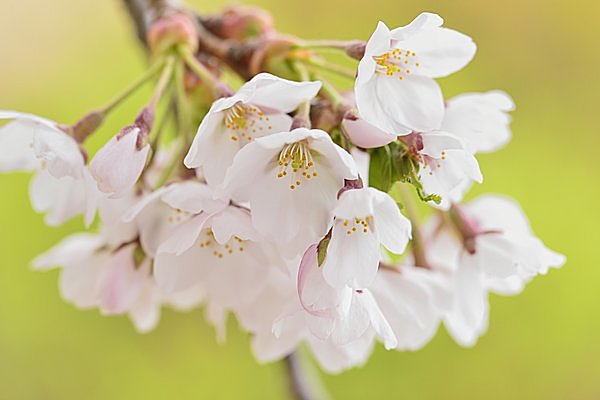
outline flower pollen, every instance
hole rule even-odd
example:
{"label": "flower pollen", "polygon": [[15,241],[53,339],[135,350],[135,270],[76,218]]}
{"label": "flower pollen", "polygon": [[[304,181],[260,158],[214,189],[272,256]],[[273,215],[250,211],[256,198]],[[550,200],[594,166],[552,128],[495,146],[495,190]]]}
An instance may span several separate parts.
{"label": "flower pollen", "polygon": [[237,252],[243,252],[245,249],[244,245],[243,245],[245,241],[234,235],[228,242],[224,244],[220,244],[217,242],[211,229],[207,229],[205,232],[205,240],[200,239],[198,246],[211,254],[218,259],[222,259]]}
{"label": "flower pollen", "polygon": [[245,144],[253,140],[254,138],[262,136],[272,129],[269,117],[264,114],[258,107],[240,102],[238,102],[225,111],[225,116],[224,120],[225,126],[230,132],[230,140],[237,142],[241,142],[241,144]]}
{"label": "flower pollen", "polygon": [[303,182],[308,182],[313,178],[318,176],[310,150],[306,142],[303,141],[285,145],[279,155],[277,162],[279,168],[277,168],[277,179],[289,177],[290,181],[290,189],[294,190],[300,186]]}
{"label": "flower pollen", "polygon": [[411,74],[411,69],[415,69],[420,67],[420,64],[417,60],[416,53],[409,50],[402,50],[397,48],[386,53],[373,57],[377,65],[376,70],[377,73],[384,74],[391,77],[398,77],[399,80],[403,80],[407,76]]}

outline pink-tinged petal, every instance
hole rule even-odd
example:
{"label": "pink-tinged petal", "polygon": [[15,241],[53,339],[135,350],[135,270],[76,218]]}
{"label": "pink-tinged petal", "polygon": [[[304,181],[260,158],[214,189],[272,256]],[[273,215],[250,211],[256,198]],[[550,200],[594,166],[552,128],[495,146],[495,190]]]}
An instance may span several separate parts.
{"label": "pink-tinged petal", "polygon": [[36,158],[32,148],[33,142],[34,129],[25,121],[16,120],[8,123],[0,128],[0,172],[4,172],[23,171],[28,172],[37,169],[40,165],[40,161]]}
{"label": "pink-tinged petal", "polygon": [[411,238],[411,224],[409,220],[401,214],[397,204],[388,194],[373,188],[368,189],[373,193],[374,201],[374,210],[375,232],[380,243],[390,251],[396,254],[402,254]]}
{"label": "pink-tinged petal", "polygon": [[249,103],[265,107],[285,113],[288,113],[296,109],[301,102],[309,100],[315,97],[321,87],[321,82],[317,81],[311,82],[299,82],[287,80],[268,73],[259,73],[239,89],[238,93],[245,103]]}
{"label": "pink-tinged petal", "polygon": [[380,246],[376,237],[370,228],[365,228],[367,232],[363,231],[362,225],[355,231],[343,225],[342,221],[337,221],[334,225],[326,256],[322,266],[323,276],[328,284],[339,289],[348,286],[354,288],[361,288],[368,287],[374,280],[378,269],[380,257]]}
{"label": "pink-tinged petal", "polygon": [[360,114],[365,120],[386,132],[397,135],[403,135],[411,131],[426,132],[440,128],[444,113],[444,102],[441,90],[436,82],[432,79],[424,76],[410,75],[401,80],[397,77],[378,74],[373,80],[367,84],[355,86],[355,91],[357,106]]}
{"label": "pink-tinged petal", "polygon": [[402,41],[407,39],[423,30],[437,28],[442,26],[444,21],[439,15],[427,12],[423,12],[416,17],[412,22],[405,26],[393,29],[390,33],[393,40]]}
{"label": "pink-tinged petal", "polygon": [[56,267],[77,264],[83,261],[103,245],[103,241],[101,237],[97,235],[88,233],[79,233],[67,237],[49,250],[35,258],[32,262],[32,267],[37,270],[48,270]]}
{"label": "pink-tinged petal", "polygon": [[503,147],[511,138],[510,124],[511,118],[507,112],[514,110],[514,103],[508,95],[501,91],[491,91],[486,93],[468,93],[457,96],[447,101],[446,111],[442,126],[443,130],[452,133],[463,140],[472,152],[491,152]]}
{"label": "pink-tinged petal", "polygon": [[46,214],[45,221],[48,225],[53,226],[60,225],[73,217],[78,215],[86,211],[86,186],[84,181],[75,179],[69,176],[58,179],[54,177],[45,171],[41,171],[31,179],[29,190],[30,198],[33,209],[37,212]]}
{"label": "pink-tinged petal", "polygon": [[454,30],[438,27],[436,28],[427,28],[419,30],[409,37],[397,43],[395,46],[403,50],[409,50],[415,53],[415,59],[419,64],[414,73],[433,78],[440,78],[451,74],[461,69],[470,62],[476,51],[476,46],[470,37]]}
{"label": "pink-tinged petal", "polygon": [[[131,222],[146,208],[152,203],[159,201],[163,195],[173,189],[174,184],[168,186],[164,186],[160,188],[149,194],[143,195],[141,199],[135,203],[133,207],[131,207],[123,213],[119,211],[117,214],[121,213],[123,215],[119,218],[124,222]],[[111,204],[114,204],[113,199],[110,199]],[[106,220],[104,217],[101,219]],[[116,218],[119,219],[118,215]]]}
{"label": "pink-tinged petal", "polygon": [[324,279],[322,272],[318,266],[317,261],[317,245],[313,244],[305,252],[302,258],[298,271],[297,288],[299,300],[302,306],[310,315],[321,318],[337,318],[340,314],[340,296],[339,292],[329,285]]}
{"label": "pink-tinged petal", "polygon": [[211,259],[205,257],[198,246],[192,246],[178,256],[172,253],[158,251],[154,261],[154,276],[159,287],[169,294],[174,294],[178,292],[190,289],[198,285],[203,276],[202,269],[211,266]]}
{"label": "pink-tinged petal", "polygon": [[193,181],[187,181],[176,183],[170,186],[170,190],[161,195],[161,199],[172,208],[188,212],[193,214],[197,214],[201,212],[214,213],[223,209],[228,204],[228,200],[215,200],[213,197],[213,190],[205,184]]}
{"label": "pink-tinged petal", "polygon": [[384,146],[396,140],[397,136],[385,132],[361,118],[355,119],[344,118],[341,125],[345,133],[354,145],[364,148],[372,148]]}
{"label": "pink-tinged petal", "polygon": [[211,215],[207,213],[202,213],[189,219],[178,226],[168,239],[166,239],[158,249],[156,253],[168,253],[177,256],[181,255],[194,245],[197,239]]}
{"label": "pink-tinged petal", "polygon": [[[117,315],[127,312],[134,303],[143,288],[145,281],[149,275],[149,267],[143,265],[137,268],[134,264],[134,253],[135,246],[127,246],[113,254],[104,267],[99,283],[98,291],[99,299],[99,307],[102,314],[107,315]],[[149,263],[149,260],[145,260],[144,263]]]}
{"label": "pink-tinged petal", "polygon": [[260,241],[260,237],[252,225],[251,215],[249,211],[231,206],[224,209],[212,217],[210,223],[212,231],[216,240],[220,244],[224,244],[230,240],[234,236],[244,240]]}
{"label": "pink-tinged petal", "polygon": [[160,319],[162,299],[161,291],[149,275],[143,287],[129,310],[129,316],[134,325],[135,328],[138,333],[147,333],[153,330],[157,325]]}
{"label": "pink-tinged petal", "polygon": [[120,197],[126,194],[127,191],[132,188],[140,176],[145,166],[148,154],[151,146],[147,144],[138,150],[137,147],[138,135],[140,132],[139,128],[134,128],[122,135],[120,134],[115,136],[96,153],[90,164],[90,171],[97,183],[100,190],[105,193],[109,193],[116,197]]}
{"label": "pink-tinged petal", "polygon": [[226,337],[226,327],[228,312],[226,308],[214,302],[210,302],[207,306],[205,310],[205,314],[206,320],[214,326],[216,332],[217,342],[221,344],[225,343]]}

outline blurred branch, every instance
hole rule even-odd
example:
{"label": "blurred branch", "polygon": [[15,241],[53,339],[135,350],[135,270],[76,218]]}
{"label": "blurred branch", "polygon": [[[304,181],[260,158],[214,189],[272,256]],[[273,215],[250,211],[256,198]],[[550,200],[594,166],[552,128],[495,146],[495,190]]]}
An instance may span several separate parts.
{"label": "blurred branch", "polygon": [[303,362],[302,358],[297,351],[290,354],[283,360],[286,367],[290,392],[295,400],[322,400],[329,399],[328,394],[318,380],[315,371],[307,371]]}
{"label": "blurred branch", "polygon": [[181,9],[180,3],[176,0],[122,0],[122,1],[132,20],[136,29],[136,33],[139,40],[145,45],[147,44],[146,39],[146,34],[150,25],[158,18],[168,15]]}

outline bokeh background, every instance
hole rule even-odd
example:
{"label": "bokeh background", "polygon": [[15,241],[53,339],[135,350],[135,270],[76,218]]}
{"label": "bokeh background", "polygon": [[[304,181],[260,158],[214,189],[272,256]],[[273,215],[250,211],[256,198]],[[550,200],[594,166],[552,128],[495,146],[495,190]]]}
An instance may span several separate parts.
{"label": "bokeh background", "polygon": [[[253,3],[271,10],[280,29],[308,38],[367,39],[379,18],[393,26],[404,25],[421,11],[439,12],[449,26],[471,35],[480,46],[476,58],[465,70],[440,82],[446,94],[502,88],[512,94],[518,106],[513,123],[514,140],[501,152],[479,157],[486,181],[469,196],[485,192],[505,193],[518,199],[529,216],[535,231],[550,247],[569,256],[566,267],[534,280],[520,297],[491,296],[490,330],[472,350],[456,346],[442,328],[430,345],[415,353],[386,352],[379,346],[365,367],[323,378],[334,398],[462,399],[467,398],[506,399],[600,399],[600,272],[599,229],[600,135],[598,119],[600,104],[599,2],[584,0],[509,0],[497,1],[369,0],[314,0],[292,1],[257,0]],[[83,228],[79,219],[57,229],[43,226],[42,218],[29,208],[27,175],[0,175],[0,399],[283,399],[287,395],[282,366],[255,364],[246,335],[230,322],[227,345],[218,344],[213,331],[203,319],[202,310],[180,315],[166,309],[158,329],[147,335],[137,335],[126,318],[103,318],[95,311],[81,312],[61,300],[56,286],[58,272],[36,273],[27,268],[30,260],[66,234]],[[0,5],[0,108],[27,111],[71,123],[88,110],[103,103],[141,73],[146,62],[118,0],[1,0]],[[143,92],[114,114],[90,144],[96,148],[130,119],[145,97]],[[216,11],[225,1],[189,1],[200,10]]]}

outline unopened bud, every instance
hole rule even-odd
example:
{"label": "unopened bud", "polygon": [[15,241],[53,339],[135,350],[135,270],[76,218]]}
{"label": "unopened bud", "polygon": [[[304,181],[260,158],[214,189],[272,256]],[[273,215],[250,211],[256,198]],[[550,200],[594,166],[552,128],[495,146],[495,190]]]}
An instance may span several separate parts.
{"label": "unopened bud", "polygon": [[396,140],[396,136],[385,132],[361,118],[356,109],[350,109],[345,112],[341,125],[343,133],[348,137],[353,144],[362,148],[374,148],[384,146]]}
{"label": "unopened bud", "polygon": [[79,143],[83,143],[87,137],[97,130],[100,125],[102,124],[105,116],[105,113],[101,111],[92,111],[87,114],[74,124],[70,126],[60,125],[60,129],[67,133],[72,137]]}
{"label": "unopened bud", "polygon": [[198,32],[193,18],[186,14],[182,13],[177,13],[156,20],[149,28],[147,36],[147,41],[150,49],[153,54],[161,54],[176,45],[181,45],[188,46],[191,52],[195,52],[198,48]]}
{"label": "unopened bud", "polygon": [[222,14],[208,19],[205,22],[208,29],[216,35],[222,38],[240,40],[256,37],[274,31],[274,25],[272,16],[267,12],[259,8],[250,6],[230,6],[224,10]]}
{"label": "unopened bud", "polygon": [[348,44],[345,48],[346,53],[348,56],[358,60],[360,60],[364,57],[366,46],[366,42],[358,40],[354,41],[352,41],[348,43]]}

